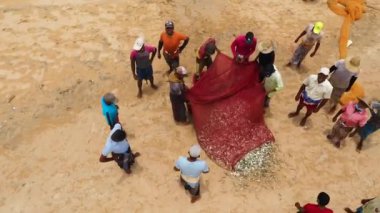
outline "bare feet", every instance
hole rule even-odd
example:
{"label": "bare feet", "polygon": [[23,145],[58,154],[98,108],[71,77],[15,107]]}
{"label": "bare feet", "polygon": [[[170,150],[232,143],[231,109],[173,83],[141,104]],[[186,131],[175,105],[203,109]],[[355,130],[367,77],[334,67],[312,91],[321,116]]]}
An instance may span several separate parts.
{"label": "bare feet", "polygon": [[300,123],[300,126],[305,126],[307,119],[308,118],[303,118]]}
{"label": "bare feet", "polygon": [[137,95],[137,98],[142,98],[142,91],[139,91]]}
{"label": "bare feet", "polygon": [[155,90],[159,88],[155,85],[153,84],[152,83],[151,88]]}
{"label": "bare feet", "polygon": [[291,66],[291,62],[289,62],[284,66],[290,67]]}
{"label": "bare feet", "polygon": [[288,117],[291,118],[296,116],[300,113],[296,112],[292,112],[288,114]]}
{"label": "bare feet", "polygon": [[124,170],[127,174],[131,174],[133,172],[128,168],[129,169],[124,169]]}
{"label": "bare feet", "polygon": [[328,136],[327,134],[327,139],[331,140],[333,137],[333,136],[329,134]]}
{"label": "bare feet", "polygon": [[196,201],[200,199],[200,196],[193,196],[191,199],[191,203],[195,203]]}

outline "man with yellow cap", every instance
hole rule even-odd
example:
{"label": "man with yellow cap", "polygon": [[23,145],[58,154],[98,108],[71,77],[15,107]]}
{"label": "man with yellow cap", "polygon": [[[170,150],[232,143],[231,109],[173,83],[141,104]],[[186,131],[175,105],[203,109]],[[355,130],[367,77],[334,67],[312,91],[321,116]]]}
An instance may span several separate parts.
{"label": "man with yellow cap", "polygon": [[319,21],[314,23],[310,23],[304,30],[297,38],[295,41],[296,44],[298,42],[300,38],[306,35],[305,39],[301,42],[295,51],[292,58],[291,59],[287,65],[287,66],[296,65],[298,69],[299,68],[303,60],[313,47],[315,44],[315,48],[314,50],[310,55],[310,57],[313,57],[316,53],[320,46],[320,43],[323,36],[323,32],[322,30],[324,26],[323,22]]}

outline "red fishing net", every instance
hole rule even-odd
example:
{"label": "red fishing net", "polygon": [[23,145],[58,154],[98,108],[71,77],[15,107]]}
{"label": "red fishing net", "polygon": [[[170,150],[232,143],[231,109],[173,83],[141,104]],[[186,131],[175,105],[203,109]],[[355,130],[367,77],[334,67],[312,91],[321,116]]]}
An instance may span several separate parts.
{"label": "red fishing net", "polygon": [[199,143],[210,158],[217,162],[221,166],[232,170],[237,163],[249,152],[258,148],[265,143],[273,142],[274,138],[272,134],[265,124],[263,116],[264,112],[263,105],[265,95],[265,91],[263,87],[258,81],[258,65],[253,62],[245,64],[237,64],[230,58],[223,54],[218,54],[210,68],[204,73],[198,82],[189,90],[187,95],[192,107],[193,120]]}

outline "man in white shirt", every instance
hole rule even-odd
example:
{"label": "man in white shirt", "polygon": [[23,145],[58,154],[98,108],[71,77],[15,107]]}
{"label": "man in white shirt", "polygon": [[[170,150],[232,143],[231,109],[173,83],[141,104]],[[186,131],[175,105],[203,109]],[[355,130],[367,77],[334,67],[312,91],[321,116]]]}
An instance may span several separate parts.
{"label": "man in white shirt", "polygon": [[190,148],[189,152],[189,157],[181,156],[179,158],[176,162],[174,169],[176,171],[180,171],[181,173],[180,177],[181,181],[184,185],[184,188],[190,192],[192,196],[191,201],[193,203],[200,198],[200,177],[202,173],[208,173],[209,169],[206,162],[198,159],[200,157],[201,149],[199,145],[194,145]]}
{"label": "man in white shirt", "polygon": [[311,75],[306,79],[304,80],[303,84],[300,88],[295,98],[296,101],[299,101],[296,111],[288,114],[288,117],[294,117],[298,115],[302,108],[306,106],[307,111],[303,119],[301,121],[299,125],[304,126],[308,117],[314,112],[315,113],[319,111],[326,103],[330,98],[333,88],[329,81],[327,79],[329,75],[329,69],[324,67],[319,70],[318,75]]}
{"label": "man in white shirt", "polygon": [[[127,174],[131,173],[130,167],[134,162],[135,157],[137,157],[140,155],[137,151],[134,155],[132,152],[129,144],[126,138],[126,132],[124,131],[119,123],[118,123],[116,124],[115,124],[108,138],[104,148],[100,156],[99,161],[101,162],[105,162],[114,161],[118,164],[120,168],[124,169]],[[112,154],[112,157],[106,157],[110,154]]]}

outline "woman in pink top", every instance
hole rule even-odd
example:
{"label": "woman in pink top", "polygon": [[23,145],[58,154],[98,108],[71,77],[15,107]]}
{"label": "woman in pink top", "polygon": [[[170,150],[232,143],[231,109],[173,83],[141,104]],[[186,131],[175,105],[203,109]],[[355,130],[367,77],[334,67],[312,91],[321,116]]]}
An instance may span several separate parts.
{"label": "woman in pink top", "polygon": [[[366,109],[368,106],[364,101],[359,99],[359,101],[356,105],[354,102],[350,102],[339,111],[333,118],[333,122],[336,122],[331,132],[327,137],[328,139],[332,141],[337,148],[341,147],[340,146],[340,141],[346,138],[351,131],[355,128],[363,127],[366,123],[367,119],[367,114]],[[337,120],[340,115],[339,121]]]}

